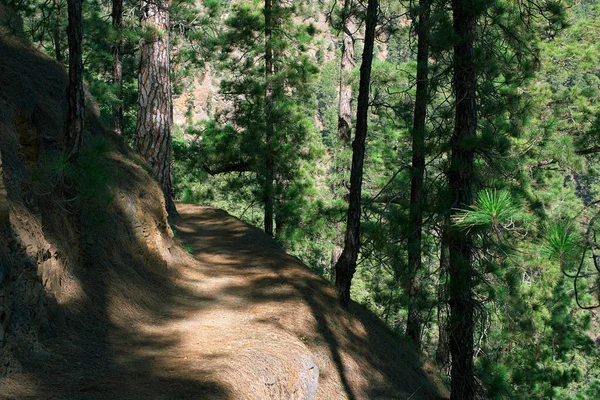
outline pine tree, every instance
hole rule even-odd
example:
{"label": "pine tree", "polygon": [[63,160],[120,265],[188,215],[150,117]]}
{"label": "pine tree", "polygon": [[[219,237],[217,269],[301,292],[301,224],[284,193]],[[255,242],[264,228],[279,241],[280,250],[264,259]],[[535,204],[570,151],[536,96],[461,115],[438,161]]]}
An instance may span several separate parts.
{"label": "pine tree", "polygon": [[[475,38],[476,16],[473,6],[469,0],[452,0],[454,32],[456,36],[453,59],[453,81],[455,104],[455,127],[450,142],[451,153],[448,174],[448,183],[452,198],[452,216],[459,210],[468,208],[473,202],[473,182],[474,152],[470,142],[477,136],[477,73],[475,67],[473,51]],[[450,227],[448,234],[449,258],[449,284],[448,293],[450,308],[450,320],[448,325],[451,360],[451,400],[467,400],[475,398],[476,390],[474,375],[474,338],[474,302],[472,297],[473,283],[473,242],[469,231]]]}
{"label": "pine tree", "polygon": [[[523,188],[527,186],[518,170],[523,159],[522,154],[511,160],[511,139],[518,144],[531,105],[522,101],[521,90],[533,74],[536,59],[534,22],[538,12],[543,9],[542,4],[523,9],[508,3],[503,7],[493,7],[485,2],[476,5],[458,1],[453,5],[453,27],[455,34],[453,61],[453,80],[455,116],[455,129],[450,144],[450,163],[447,176],[451,196],[449,207],[451,223],[446,225],[449,240],[448,295],[450,314],[448,328],[452,370],[452,398],[473,398],[476,392],[474,377],[475,368],[488,396],[510,393],[506,367],[481,353],[490,354],[487,332],[494,321],[490,311],[495,306],[485,303],[498,296],[508,294],[503,302],[505,306],[515,300],[517,291],[515,282],[520,273],[518,266],[512,265],[513,258],[508,240],[520,215],[519,209],[514,207],[508,192],[480,190],[474,203],[475,187],[509,187],[513,193],[523,195]],[[554,17],[542,14],[541,19],[552,22]],[[488,233],[476,226],[488,225]],[[474,341],[474,334],[478,335],[476,347]],[[512,176],[515,182],[508,182]]]}
{"label": "pine tree", "polygon": [[407,245],[409,276],[404,286],[409,298],[406,332],[407,336],[410,337],[418,350],[421,346],[422,320],[418,303],[419,285],[418,275],[421,269],[421,251],[423,215],[422,207],[424,201],[423,190],[425,167],[425,149],[426,121],[428,102],[428,85],[429,81],[428,74],[429,51],[428,36],[429,32],[430,0],[420,0],[418,5],[416,28],[418,38],[417,61],[417,84],[414,111],[412,138],[412,172],[410,201],[408,241]]}
{"label": "pine tree", "polygon": [[140,12],[140,23],[144,30],[140,45],[140,59],[137,127],[134,144],[135,149],[144,156],[150,165],[153,175],[158,181],[164,194],[166,208],[170,215],[176,213],[175,205],[172,199],[171,171],[171,138],[173,127],[172,101],[170,73],[169,34],[169,12],[170,2],[166,0],[142,2]]}
{"label": "pine tree", "polygon": [[356,131],[353,143],[353,153],[351,170],[349,203],[348,207],[344,248],[335,266],[336,274],[335,284],[339,302],[344,307],[348,307],[350,299],[350,287],[355,270],[360,246],[361,200],[365,147],[368,125],[370,83],[378,9],[378,0],[369,0],[367,11],[364,46],[360,73],[359,96],[358,94]]}
{"label": "pine tree", "polygon": [[[285,243],[285,238],[297,232],[302,219],[306,218],[308,203],[307,195],[311,190],[313,183],[308,175],[308,160],[314,157],[318,144],[312,119],[313,105],[312,79],[317,70],[305,53],[315,31],[314,26],[298,24],[292,19],[298,10],[276,1],[269,3],[241,2],[233,5],[218,43],[219,52],[216,65],[223,76],[220,92],[229,108],[217,111],[213,120],[187,131],[201,133],[204,139],[196,149],[203,154],[189,158],[191,167],[200,158],[202,169],[217,180],[229,182],[227,190],[239,197],[241,209],[253,209],[260,204],[261,221],[253,220],[256,224],[263,224],[265,231]],[[264,5],[271,8],[269,13],[264,9]],[[269,33],[270,39],[266,40],[265,33]]]}

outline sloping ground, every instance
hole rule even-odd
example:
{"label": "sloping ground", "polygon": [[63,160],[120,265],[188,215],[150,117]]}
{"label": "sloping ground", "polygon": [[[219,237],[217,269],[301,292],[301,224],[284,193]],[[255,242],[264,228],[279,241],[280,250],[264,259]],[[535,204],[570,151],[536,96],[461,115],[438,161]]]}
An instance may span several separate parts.
{"label": "sloping ground", "polygon": [[[201,269],[190,276],[190,280],[196,279],[199,271],[202,275],[198,287],[218,302],[218,311],[209,310],[200,315],[200,330],[214,329],[220,333],[202,346],[206,359],[218,353],[221,365],[218,375],[235,386],[238,381],[262,398],[268,393],[274,398],[294,398],[295,388],[314,383],[318,368],[318,385],[315,398],[327,399],[340,398],[412,398],[435,399],[438,394],[409,348],[398,342],[387,329],[371,314],[355,304],[351,305],[353,317],[338,307],[333,290],[329,284],[312,273],[297,259],[285,253],[259,229],[248,225],[220,210],[207,207],[179,204],[182,219],[177,223],[177,232],[201,263]],[[273,382],[274,391],[264,393],[264,386]],[[248,371],[245,376],[236,371]]]}
{"label": "sloping ground", "polygon": [[0,399],[379,399],[436,399],[435,386],[424,372],[415,355],[369,313],[354,304],[351,315],[337,307],[332,289],[294,258],[282,252],[274,242],[257,229],[212,208],[179,204],[182,217],[174,222],[182,241],[193,250],[193,258],[175,242],[164,212],[161,190],[146,172],[146,165],[98,123],[93,107],[88,106],[85,150],[76,163],[66,163],[62,157],[66,76],[61,66],[0,29]]}
{"label": "sloping ground", "polygon": [[[120,315],[118,307],[112,311],[115,315],[104,329],[83,331],[66,329],[67,337],[59,337],[47,342],[51,359],[29,363],[25,372],[6,377],[0,393],[20,398],[110,399],[114,398],[191,399],[433,399],[441,397],[417,361],[417,357],[370,314],[357,305],[352,305],[353,316],[337,307],[332,287],[312,273],[296,259],[286,254],[261,231],[240,221],[221,210],[208,207],[178,204],[181,216],[176,222],[176,231],[199,262],[182,264],[164,271],[160,286],[150,281],[146,287],[119,287],[135,298],[137,290],[154,290],[154,302],[141,315]],[[107,304],[113,297],[107,294]]]}

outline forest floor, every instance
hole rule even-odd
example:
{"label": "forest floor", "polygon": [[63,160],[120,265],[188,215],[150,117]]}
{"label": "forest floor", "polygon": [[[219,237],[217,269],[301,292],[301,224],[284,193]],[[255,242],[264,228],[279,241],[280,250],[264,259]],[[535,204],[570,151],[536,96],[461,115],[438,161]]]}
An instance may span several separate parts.
{"label": "forest floor", "polygon": [[196,265],[186,265],[168,270],[164,278],[170,280],[169,292],[156,292],[166,303],[149,318],[108,319],[106,325],[85,330],[66,326],[64,331],[47,340],[22,372],[0,380],[0,398],[93,399],[304,399],[433,399],[443,397],[438,394],[439,382],[434,382],[409,347],[400,341],[370,313],[354,303],[350,315],[337,306],[333,289],[328,283],[311,272],[297,259],[284,253],[275,242],[260,230],[244,223],[221,210],[202,206],[178,204],[179,216],[173,223],[176,236],[198,261]]}

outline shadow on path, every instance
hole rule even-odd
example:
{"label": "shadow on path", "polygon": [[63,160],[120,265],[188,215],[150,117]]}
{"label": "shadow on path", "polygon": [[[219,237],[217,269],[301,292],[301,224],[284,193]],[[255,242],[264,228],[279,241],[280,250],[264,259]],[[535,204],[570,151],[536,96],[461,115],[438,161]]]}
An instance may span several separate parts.
{"label": "shadow on path", "polygon": [[434,399],[442,397],[423,369],[418,357],[410,347],[396,338],[392,332],[372,314],[353,302],[349,314],[337,305],[334,291],[330,284],[311,272],[297,259],[283,252],[277,244],[260,230],[244,223],[222,211],[213,208],[180,204],[178,206],[181,216],[176,225],[181,242],[193,250],[193,255],[206,266],[208,275],[242,277],[244,281],[221,288],[221,295],[240,297],[247,307],[262,324],[291,333],[304,342],[317,359],[321,372],[317,399],[336,397],[351,399]]}

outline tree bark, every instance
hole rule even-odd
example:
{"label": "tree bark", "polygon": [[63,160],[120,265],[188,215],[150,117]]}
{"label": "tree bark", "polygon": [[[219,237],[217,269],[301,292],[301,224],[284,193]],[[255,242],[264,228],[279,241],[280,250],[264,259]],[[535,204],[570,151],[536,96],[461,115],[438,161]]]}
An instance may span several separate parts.
{"label": "tree bark", "polygon": [[[454,63],[453,81],[455,100],[455,127],[450,142],[451,155],[448,176],[449,189],[453,199],[451,216],[471,205],[473,200],[473,177],[474,155],[471,143],[477,133],[477,121],[476,98],[477,75],[473,57],[473,47],[476,23],[471,0],[452,0],[454,34],[457,41],[454,47],[453,65]],[[475,397],[473,346],[473,312],[474,308],[472,294],[473,269],[472,262],[473,243],[469,231],[450,226],[448,231],[449,263],[449,277],[450,281],[448,289],[450,310],[449,333],[449,343],[451,358],[451,400],[469,400]]]}
{"label": "tree bark", "polygon": [[113,131],[121,137],[123,133],[123,97],[122,58],[122,28],[123,6],[123,0],[112,0],[112,25],[117,37],[116,42],[112,45],[113,65],[113,84],[115,85],[117,92],[117,98],[112,105],[113,115]]}
{"label": "tree bark", "polygon": [[426,122],[428,99],[428,64],[429,50],[428,39],[430,7],[430,0],[420,0],[417,13],[418,17],[417,28],[418,41],[417,58],[417,80],[412,139],[412,172],[409,217],[408,254],[409,277],[406,282],[405,289],[409,298],[406,334],[413,342],[416,348],[420,351],[423,322],[418,300],[420,288],[418,275],[422,266],[421,254],[422,244],[422,233],[423,213],[422,209],[425,162],[425,148]]}
{"label": "tree bark", "polygon": [[275,175],[273,147],[274,143],[273,99],[273,88],[274,66],[272,39],[272,0],[265,0],[265,7],[264,11],[265,15],[265,120],[266,124],[265,141],[266,152],[265,159],[265,177],[264,200],[264,230],[268,235],[273,236],[274,204],[273,194]]}
{"label": "tree bark", "polygon": [[341,57],[340,70],[339,97],[338,122],[338,135],[342,143],[350,144],[351,136],[352,102],[352,85],[348,83],[348,79],[355,66],[354,54],[354,48],[355,40],[353,36],[353,32],[356,24],[354,18],[351,14],[353,4],[353,0],[345,0],[343,12],[343,24]]}
{"label": "tree bark", "polygon": [[136,134],[134,142],[135,149],[146,158],[151,167],[153,175],[161,186],[164,195],[166,208],[169,214],[175,214],[176,210],[171,193],[172,189],[170,173],[171,139],[173,125],[172,108],[172,98],[170,78],[169,41],[169,0],[154,0],[152,1],[142,1],[141,6],[140,20],[142,28],[146,30],[140,42],[140,68],[138,84],[139,89]]}
{"label": "tree bark", "polygon": [[82,16],[82,0],[68,0],[68,22],[67,31],[69,51],[69,83],[67,91],[68,108],[67,131],[67,145],[70,157],[76,157],[81,149],[84,129],[85,107],[85,101],[83,85],[83,73],[82,50],[83,31]]}
{"label": "tree bark", "polygon": [[335,284],[339,302],[343,307],[347,308],[350,300],[350,290],[352,278],[356,269],[356,264],[360,247],[361,196],[366,137],[368,126],[368,118],[370,83],[378,8],[378,0],[369,0],[367,11],[367,16],[364,45],[360,75],[359,91],[357,107],[357,115],[356,132],[353,144],[353,153],[351,171],[349,205],[347,215],[344,249],[336,264],[336,277]]}

